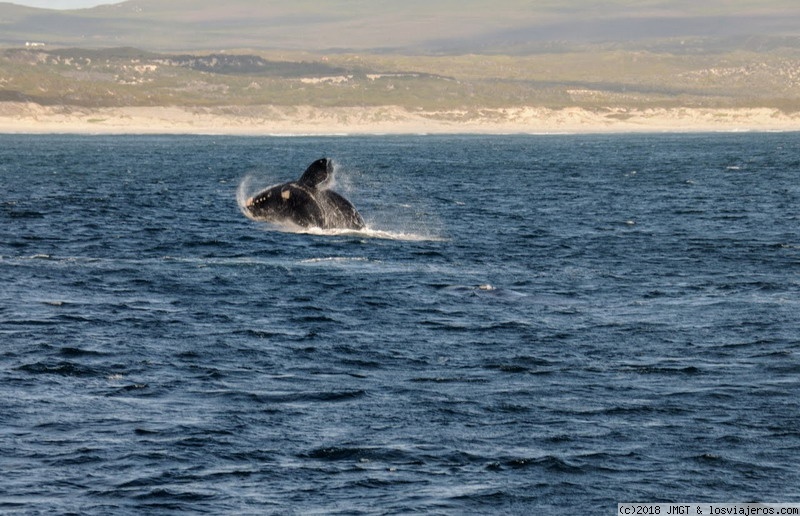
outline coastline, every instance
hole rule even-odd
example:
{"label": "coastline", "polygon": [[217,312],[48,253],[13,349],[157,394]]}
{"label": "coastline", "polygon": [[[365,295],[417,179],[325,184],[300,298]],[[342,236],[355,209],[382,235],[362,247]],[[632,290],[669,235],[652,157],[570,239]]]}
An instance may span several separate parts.
{"label": "coastline", "polygon": [[394,106],[327,108],[307,106],[133,107],[90,108],[72,106],[42,106],[38,104],[18,102],[0,102],[0,134],[142,134],[281,135],[459,134],[584,134],[597,133],[676,132],[777,132],[800,131],[800,113],[789,114],[770,108],[707,109],[703,108],[653,108],[640,110],[620,108],[590,110],[574,107],[555,109],[532,107],[438,111],[410,110]]}

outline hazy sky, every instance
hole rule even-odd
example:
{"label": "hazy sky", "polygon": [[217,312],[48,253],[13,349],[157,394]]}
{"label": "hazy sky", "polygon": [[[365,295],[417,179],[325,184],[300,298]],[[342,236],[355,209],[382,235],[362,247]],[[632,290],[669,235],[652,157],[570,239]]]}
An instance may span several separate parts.
{"label": "hazy sky", "polygon": [[93,7],[98,5],[107,4],[119,3],[123,0],[6,0],[15,4],[33,7],[56,9],[72,9]]}

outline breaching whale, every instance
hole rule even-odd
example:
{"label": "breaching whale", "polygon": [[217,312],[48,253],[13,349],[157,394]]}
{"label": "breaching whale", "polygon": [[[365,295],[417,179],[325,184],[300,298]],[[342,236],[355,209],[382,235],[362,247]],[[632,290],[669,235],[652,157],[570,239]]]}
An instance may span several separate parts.
{"label": "breaching whale", "polygon": [[326,157],[313,162],[306,170],[299,180],[270,187],[247,199],[244,208],[248,217],[258,220],[277,223],[290,222],[303,227],[318,227],[324,229],[363,229],[365,225],[361,216],[352,204],[342,196],[334,191],[325,187],[333,173],[333,162]]}

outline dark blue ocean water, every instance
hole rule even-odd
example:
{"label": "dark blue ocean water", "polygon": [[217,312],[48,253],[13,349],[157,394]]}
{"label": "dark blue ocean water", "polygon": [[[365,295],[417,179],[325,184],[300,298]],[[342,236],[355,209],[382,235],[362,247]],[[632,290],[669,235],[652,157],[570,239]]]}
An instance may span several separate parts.
{"label": "dark blue ocean water", "polygon": [[[800,502],[800,134],[262,138],[206,137],[0,136],[0,513],[151,514],[190,512],[217,514],[567,513],[612,514],[622,501]],[[359,208],[371,229],[363,232],[293,232],[249,220],[239,212],[236,193],[296,178],[311,161],[325,155],[337,160],[337,188]]]}

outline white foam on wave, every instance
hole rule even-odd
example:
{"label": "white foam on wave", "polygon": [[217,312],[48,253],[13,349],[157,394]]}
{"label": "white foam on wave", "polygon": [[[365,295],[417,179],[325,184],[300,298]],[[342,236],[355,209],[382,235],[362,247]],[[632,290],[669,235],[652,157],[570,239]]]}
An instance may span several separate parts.
{"label": "white foam on wave", "polygon": [[403,231],[397,231],[372,228],[368,226],[360,230],[350,229],[324,229],[316,227],[302,228],[293,225],[284,227],[287,232],[323,236],[349,236],[373,239],[380,239],[404,241],[444,241],[445,239],[436,235],[432,235]]}
{"label": "white foam on wave", "polygon": [[330,257],[325,257],[304,259],[300,261],[300,263],[307,264],[330,263],[337,263],[360,262],[369,262],[370,260],[364,257],[351,257],[329,256]]}

